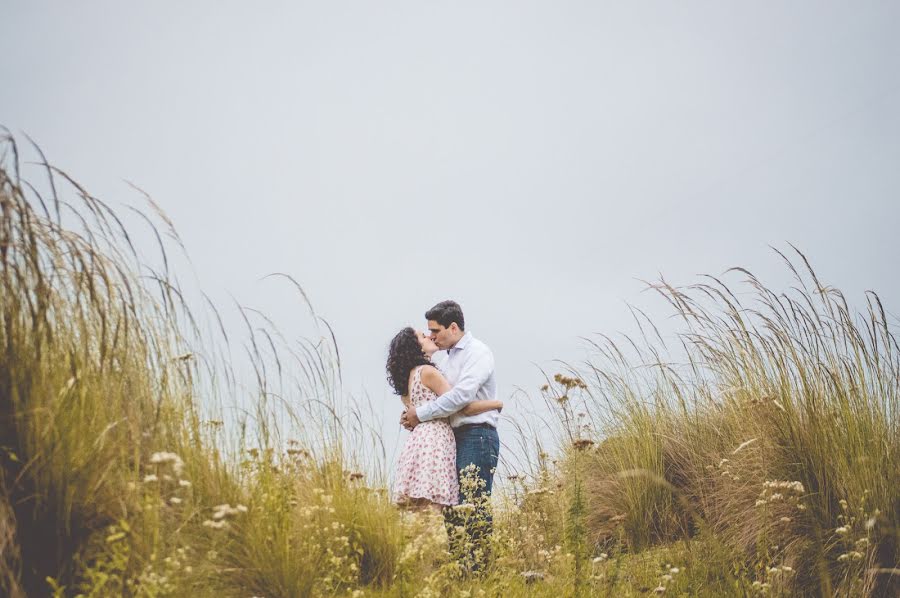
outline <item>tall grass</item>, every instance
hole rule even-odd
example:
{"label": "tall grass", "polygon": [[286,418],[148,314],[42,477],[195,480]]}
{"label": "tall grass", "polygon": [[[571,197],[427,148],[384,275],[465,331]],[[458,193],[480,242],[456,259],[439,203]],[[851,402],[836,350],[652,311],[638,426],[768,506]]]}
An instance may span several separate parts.
{"label": "tall grass", "polygon": [[[243,385],[231,362],[230,340],[217,310],[208,314],[219,326],[225,348],[206,341],[170,269],[163,232],[181,244],[166,218],[151,201],[149,213],[135,212],[159,241],[162,263],[155,268],[133,247],[134,234],[111,208],[41,159],[48,196],[20,177],[19,147],[7,134],[0,171],[0,315],[0,429],[3,433],[0,454],[0,588],[7,595],[185,595],[256,591],[263,595],[297,596],[336,590],[349,584],[384,585],[393,579],[402,542],[398,517],[384,494],[369,487],[378,468],[368,468],[365,482],[355,466],[366,459],[347,438],[364,438],[369,429],[356,412],[342,413],[338,404],[339,365],[333,344],[316,339],[287,343],[259,312],[239,307],[249,332],[243,349],[254,386]],[[307,529],[327,522],[333,534],[317,539]],[[239,408],[237,417],[227,416],[228,401]],[[208,415],[214,411],[227,414],[220,419]],[[344,566],[343,575],[328,571]]]}
{"label": "tall grass", "polygon": [[[652,285],[679,318],[680,331],[664,335],[637,309],[639,336],[616,343],[604,336],[593,343],[597,358],[549,378],[541,393],[549,408],[542,417],[513,419],[520,435],[507,443],[494,501],[493,565],[479,578],[465,578],[447,553],[443,522],[427,515],[399,512],[387,500],[388,461],[373,424],[383,406],[351,404],[343,394],[336,340],[293,279],[280,273],[311,313],[315,337],[291,340],[261,312],[238,304],[243,333],[235,332],[205,297],[198,310],[175,277],[171,246],[182,247],[171,221],[149,199],[146,210],[129,210],[123,218],[37,154],[40,181],[29,183],[20,173],[19,147],[8,134],[0,153],[0,593],[12,596],[480,596],[796,595],[811,596],[888,596],[897,595],[900,500],[898,401],[900,354],[891,323],[876,294],[868,294],[864,314],[854,313],[840,292],[820,282],[801,254],[784,261],[797,280],[790,293],[774,293],[746,270],[731,271],[738,284],[711,278],[688,288]],[[155,260],[145,259],[131,219],[146,227],[160,249]],[[517,441],[519,461],[508,458]]]}
{"label": "tall grass", "polygon": [[745,288],[734,290],[716,277],[681,290],[663,282],[652,287],[670,304],[683,326],[668,342],[679,349],[671,352],[652,323],[637,312],[644,335],[639,342],[627,342],[628,352],[608,338],[594,344],[598,358],[575,371],[587,382],[585,405],[600,425],[601,441],[582,466],[590,480],[590,527],[597,544],[617,542],[632,552],[656,543],[714,535],[730,552],[735,566],[746,567],[760,587],[813,595],[894,595],[898,590],[898,518],[900,514],[900,421],[900,353],[889,319],[877,295],[869,291],[864,314],[853,313],[841,291],[823,284],[800,252],[794,260],[783,257],[797,284],[791,292],[776,294],[746,269],[734,269]]}

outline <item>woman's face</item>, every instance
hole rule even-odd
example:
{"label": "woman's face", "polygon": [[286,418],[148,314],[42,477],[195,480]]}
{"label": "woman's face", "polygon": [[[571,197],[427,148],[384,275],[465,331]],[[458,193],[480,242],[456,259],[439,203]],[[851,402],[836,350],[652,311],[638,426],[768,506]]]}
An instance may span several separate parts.
{"label": "woman's face", "polygon": [[420,346],[425,354],[430,358],[439,348],[431,338],[422,331],[416,329],[416,335],[418,339]]}

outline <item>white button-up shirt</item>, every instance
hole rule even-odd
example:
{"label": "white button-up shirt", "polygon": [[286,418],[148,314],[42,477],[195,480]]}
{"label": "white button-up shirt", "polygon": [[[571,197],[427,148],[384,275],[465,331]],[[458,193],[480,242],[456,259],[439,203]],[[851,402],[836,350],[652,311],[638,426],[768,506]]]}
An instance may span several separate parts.
{"label": "white button-up shirt", "polygon": [[447,358],[441,365],[441,371],[452,386],[450,390],[436,399],[418,407],[416,413],[419,421],[428,421],[433,419],[447,417],[452,428],[467,424],[484,423],[497,427],[499,420],[499,411],[493,410],[474,416],[463,416],[454,414],[474,400],[496,400],[496,385],[493,354],[487,346],[467,332],[455,345],[447,351]]}

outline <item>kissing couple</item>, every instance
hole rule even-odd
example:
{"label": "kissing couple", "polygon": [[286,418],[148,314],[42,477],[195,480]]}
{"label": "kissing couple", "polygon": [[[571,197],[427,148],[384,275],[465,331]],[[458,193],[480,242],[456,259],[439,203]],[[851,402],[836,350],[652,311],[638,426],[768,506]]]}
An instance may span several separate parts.
{"label": "kissing couple", "polygon": [[[490,502],[493,478],[499,455],[499,439],[497,428],[502,402],[496,399],[497,392],[493,354],[485,344],[466,331],[463,313],[458,303],[449,300],[440,302],[425,313],[428,333],[405,327],[391,340],[386,368],[389,382],[404,404],[404,410],[399,423],[410,432],[398,459],[393,498],[401,507],[442,511],[449,538],[451,554],[460,561],[466,571],[481,571],[487,562],[492,525]],[[440,350],[448,353],[439,370],[432,361],[432,356]]]}

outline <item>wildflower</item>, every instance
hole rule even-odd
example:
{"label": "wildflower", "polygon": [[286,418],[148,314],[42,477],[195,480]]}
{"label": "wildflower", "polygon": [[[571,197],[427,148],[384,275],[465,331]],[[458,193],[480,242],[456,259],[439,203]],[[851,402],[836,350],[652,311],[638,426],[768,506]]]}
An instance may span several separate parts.
{"label": "wildflower", "polygon": [[176,453],[162,451],[153,453],[150,458],[150,463],[152,464],[159,465],[172,464],[173,468],[176,473],[180,473],[183,468],[184,464],[181,458]]}
{"label": "wildflower", "polygon": [[202,525],[212,529],[216,529],[220,530],[228,527],[228,523],[223,520],[205,520]]}
{"label": "wildflower", "polygon": [[354,472],[349,475],[349,477],[350,481],[354,481],[361,480],[364,476],[365,475],[359,472]]}
{"label": "wildflower", "polygon": [[191,482],[187,480],[181,479],[177,482],[180,487],[188,488],[186,487],[191,487]]}
{"label": "wildflower", "polygon": [[780,522],[785,523],[789,523],[793,520],[790,517],[784,516],[780,518]]}
{"label": "wildflower", "polygon": [[848,526],[842,526],[835,529],[835,533],[839,535],[845,535],[850,532],[850,527]]}
{"label": "wildflower", "polygon": [[673,576],[670,574],[664,574],[661,579],[665,581],[665,582],[669,582],[673,580]]}
{"label": "wildflower", "polygon": [[576,449],[581,450],[588,448],[595,444],[594,440],[586,439],[577,439],[573,444]]}
{"label": "wildflower", "polygon": [[234,516],[241,512],[246,512],[246,507],[239,505],[233,508],[229,503],[214,506],[213,519],[218,521],[223,519],[228,516]]}
{"label": "wildflower", "polygon": [[182,503],[182,499],[174,496],[169,499],[170,504],[177,505]]}
{"label": "wildflower", "polygon": [[794,571],[793,568],[789,566],[783,565],[781,568],[783,572],[791,573]]}
{"label": "wildflower", "polygon": [[804,493],[805,489],[802,483],[798,481],[787,481],[776,480],[772,481],[767,481],[762,485],[767,489],[772,489],[787,490],[801,494]]}
{"label": "wildflower", "polygon": [[848,508],[848,504],[846,500],[844,499],[840,499],[839,502],[839,504],[843,510],[847,510]]}
{"label": "wildflower", "polygon": [[158,477],[154,474],[148,474],[143,478],[143,482],[146,483],[153,483],[158,481]]}
{"label": "wildflower", "polygon": [[596,564],[604,561],[608,558],[608,554],[606,553],[601,553],[601,554],[594,558],[592,562]]}
{"label": "wildflower", "polygon": [[540,572],[536,571],[526,571],[519,574],[523,577],[526,584],[529,584],[544,580],[544,574]]}
{"label": "wildflower", "polygon": [[680,573],[680,569],[677,567],[671,567],[669,570],[672,575]]}
{"label": "wildflower", "polygon": [[475,505],[466,503],[462,503],[451,507],[455,512],[466,514],[475,512]]}
{"label": "wildflower", "polygon": [[664,586],[660,585],[654,589],[654,593],[658,594],[662,594],[665,593],[666,589]]}
{"label": "wildflower", "polygon": [[871,517],[866,521],[865,525],[866,531],[870,531],[875,527],[876,519],[875,517]]}

